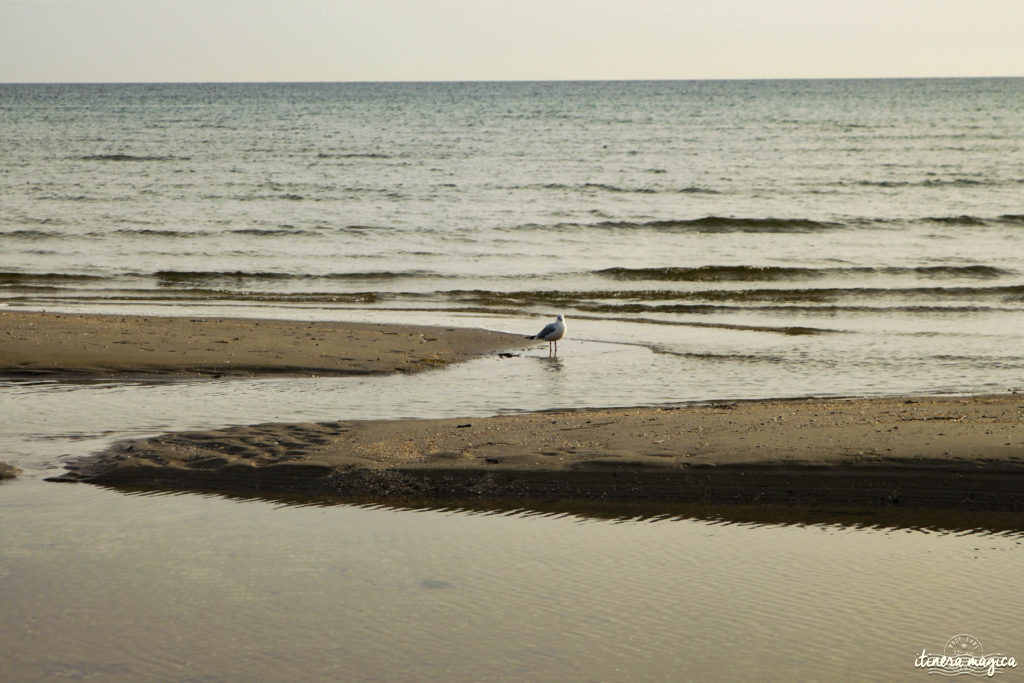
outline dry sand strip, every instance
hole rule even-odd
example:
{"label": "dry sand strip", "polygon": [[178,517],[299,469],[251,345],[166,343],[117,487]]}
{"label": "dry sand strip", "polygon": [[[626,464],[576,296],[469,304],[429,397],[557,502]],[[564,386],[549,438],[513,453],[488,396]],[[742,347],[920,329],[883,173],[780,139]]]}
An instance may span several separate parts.
{"label": "dry sand strip", "polygon": [[825,400],[758,401],[663,408],[581,410],[466,419],[331,422],[318,424],[265,424],[126,441],[73,465],[60,479],[136,488],[199,490],[271,496],[296,493],[326,498],[466,500],[477,499],[586,500],[693,503],[770,503],[882,505],[1017,511],[1024,509],[1024,398],[1014,395],[951,398],[931,397]]}
{"label": "dry sand strip", "polygon": [[475,329],[398,325],[214,318],[61,314],[0,311],[0,377],[108,378],[151,378],[155,376],[272,376],[347,375],[407,372],[440,366],[502,349],[526,347],[522,336]]}

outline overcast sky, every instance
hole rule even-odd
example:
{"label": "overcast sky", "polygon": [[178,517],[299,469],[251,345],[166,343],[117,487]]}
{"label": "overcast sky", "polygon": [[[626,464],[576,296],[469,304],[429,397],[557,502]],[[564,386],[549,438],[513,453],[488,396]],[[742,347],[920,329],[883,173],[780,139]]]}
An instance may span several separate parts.
{"label": "overcast sky", "polygon": [[0,82],[250,81],[657,79],[947,76],[1024,76],[1024,0],[0,0]]}

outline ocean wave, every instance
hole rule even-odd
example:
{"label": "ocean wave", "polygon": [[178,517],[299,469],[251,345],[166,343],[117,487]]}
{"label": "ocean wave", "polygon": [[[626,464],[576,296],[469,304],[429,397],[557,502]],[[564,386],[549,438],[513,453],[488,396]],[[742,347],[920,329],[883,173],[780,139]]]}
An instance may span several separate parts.
{"label": "ocean wave", "polygon": [[357,224],[353,224],[338,228],[338,231],[343,232],[363,233],[370,231],[376,231],[386,230],[390,229],[384,226],[380,226]]}
{"label": "ocean wave", "polygon": [[966,187],[995,184],[998,184],[998,181],[988,180],[982,180],[967,178],[956,178],[952,179],[927,179],[919,183],[923,186],[928,187],[936,187],[959,186]]}
{"label": "ocean wave", "polygon": [[618,193],[630,193],[653,194],[659,192],[653,188],[644,187],[632,188],[627,188],[609,184],[588,182],[581,185],[579,187],[586,190],[595,190]]}
{"label": "ocean wave", "polygon": [[562,223],[555,226],[560,229],[586,229],[591,228],[621,230],[687,231],[703,233],[721,233],[738,232],[761,233],[810,233],[844,229],[848,227],[841,223],[800,218],[745,218],[708,216],[694,219],[662,219],[646,221],[605,221],[587,224],[575,223]]}
{"label": "ocean wave", "polygon": [[993,180],[983,180],[968,178],[961,178],[943,179],[931,178],[920,180],[902,180],[898,181],[888,180],[860,180],[842,184],[850,184],[858,186],[889,188],[912,187],[970,187],[986,185],[999,185],[1001,181]]}
{"label": "ocean wave", "polygon": [[[279,283],[293,281],[381,281],[437,277],[436,273],[421,270],[399,271],[371,271],[313,274],[261,271],[188,271],[162,270],[154,272],[132,272],[102,275],[67,273],[26,273],[14,271],[0,271],[0,284],[12,285],[36,283],[58,284],[63,282],[76,284],[105,281],[112,283],[140,280],[155,279],[159,287],[169,287],[181,291],[188,289],[199,291],[202,287],[214,285],[229,286],[249,282]],[[296,294],[296,296],[316,296],[316,292]],[[326,295],[334,295],[330,293],[319,293]],[[222,292],[229,290],[217,289]]]}
{"label": "ocean wave", "polygon": [[331,304],[345,306],[360,306],[376,304],[387,297],[373,292],[342,293],[338,292],[287,293],[243,291],[208,288],[178,289],[167,290],[121,289],[87,290],[49,286],[29,286],[13,288],[17,291],[46,291],[48,296],[3,296],[3,302],[26,301],[35,303],[56,302],[136,303],[143,302],[171,302],[197,305],[212,302],[226,302],[252,304],[268,304],[281,303],[301,306],[312,304]]}
{"label": "ocean wave", "polygon": [[929,287],[773,288],[691,291],[666,290],[532,290],[503,292],[487,290],[451,290],[438,293],[450,299],[483,305],[516,307],[540,305],[593,310],[597,307],[607,307],[634,313],[657,309],[676,313],[709,312],[712,305],[753,306],[793,304],[835,305],[839,303],[862,306],[886,301],[890,306],[897,305],[894,300],[914,301],[918,308],[922,302],[950,301],[955,300],[978,302],[995,298],[1004,301],[1024,300],[1024,284],[980,287]]}
{"label": "ocean wave", "polygon": [[304,195],[293,193],[251,193],[249,194],[221,195],[213,194],[204,194],[201,198],[205,200],[227,200],[242,202],[257,202],[283,200],[292,201],[304,201],[308,199],[315,201],[321,201],[323,197],[308,198]]}
{"label": "ocean wave", "polygon": [[949,225],[970,226],[984,226],[1014,224],[1024,224],[1024,214],[1003,214],[996,217],[989,218],[969,215],[951,216],[941,216],[927,217],[920,220],[926,222],[939,223]]}
{"label": "ocean wave", "polygon": [[[1024,214],[1004,214],[993,217],[988,217],[962,214],[964,215],[934,216],[928,216],[906,221],[912,223],[935,223],[952,226],[980,227],[1004,224],[1017,224],[1024,223]],[[904,221],[889,219],[876,219],[867,223],[884,223],[897,224]]]}
{"label": "ocean wave", "polygon": [[74,202],[86,202],[109,201],[113,200],[118,201],[130,199],[126,196],[113,198],[106,198],[93,195],[79,194],[75,195],[71,194],[46,194],[44,195],[39,195],[36,199],[43,201]]}
{"label": "ocean wave", "polygon": [[338,273],[314,274],[262,271],[184,271],[162,270],[151,274],[135,273],[135,277],[154,277],[164,286],[174,286],[180,283],[191,284],[189,283],[220,281],[305,281],[328,280],[373,280],[377,281],[409,278],[436,277],[435,273],[421,270],[401,271],[369,271]]}
{"label": "ocean wave", "polygon": [[[610,320],[643,324],[693,326],[768,332],[789,335],[841,333],[845,330],[801,325],[757,325],[726,322],[715,317],[760,313],[788,315],[796,313],[833,320],[840,316],[864,315],[885,317],[900,314],[940,316],[1020,312],[1019,307],[952,304],[946,305],[917,304],[913,305],[774,302],[662,303],[591,301],[584,299],[561,301],[537,301],[504,299],[496,296],[475,298],[445,296],[446,292],[390,292],[368,291],[344,292],[319,291],[307,292],[281,292],[217,287],[215,282],[185,283],[170,288],[150,289],[102,287],[98,289],[83,288],[83,281],[52,281],[24,279],[8,284],[0,274],[0,285],[7,292],[35,292],[27,296],[3,296],[3,301],[60,302],[173,302],[180,303],[235,302],[249,304],[329,305],[358,307],[371,306],[380,311],[430,311],[498,315],[521,314],[542,305],[568,311],[576,319]],[[648,316],[695,316],[706,320],[661,318]]]}
{"label": "ocean wave", "polygon": [[[571,311],[574,318],[586,317],[644,324],[682,324],[777,332],[790,335],[837,333],[843,330],[802,326],[765,326],[734,324],[721,322],[703,323],[693,320],[678,320],[651,318],[646,316],[690,316],[709,317],[756,313],[779,315],[802,314],[834,319],[838,316],[864,315],[885,317],[895,315],[971,315],[996,312],[1016,312],[1018,308],[952,304],[944,306],[940,305],[839,304],[833,303],[819,304],[778,302],[739,302],[708,304],[690,303],[616,303],[577,301],[567,302],[546,302],[548,307],[556,306],[563,311]],[[453,301],[437,310],[472,312],[500,315],[535,307],[541,303],[503,301],[492,299],[476,301]],[[405,298],[402,294],[390,294],[387,299],[399,302]]]}
{"label": "ocean wave", "polygon": [[587,182],[578,184],[562,183],[549,183],[519,186],[514,186],[508,189],[536,189],[566,191],[596,191],[612,193],[633,194],[705,194],[716,195],[721,193],[713,189],[694,186],[690,186],[682,188],[640,187],[627,187],[607,183]]}
{"label": "ocean wave", "polygon": [[[188,288],[161,289],[155,292],[151,290],[138,290],[144,299],[168,299],[178,301],[224,301],[254,303],[320,304],[339,304],[360,305],[375,304],[385,299],[386,295],[374,292],[270,292],[224,289],[213,287],[194,287]],[[111,298],[116,300],[123,297],[119,295]]]}
{"label": "ocean wave", "polygon": [[87,281],[96,281],[108,279],[104,276],[68,273],[28,273],[13,271],[0,271],[0,284],[5,285],[38,284],[36,283],[55,284],[61,282],[81,283]]}
{"label": "ocean wave", "polygon": [[986,219],[974,216],[966,215],[950,216],[927,217],[923,219],[924,221],[944,224],[948,225],[969,226],[984,226],[990,224]]}
{"label": "ocean wave", "polygon": [[313,230],[290,227],[282,227],[278,228],[246,228],[234,229],[229,232],[232,234],[258,236],[298,236],[302,235],[317,236],[323,234]]}
{"label": "ocean wave", "polygon": [[726,363],[732,363],[736,362],[743,363],[768,364],[779,365],[793,362],[793,359],[778,355],[768,354],[729,354],[705,352],[696,352],[676,350],[664,345],[653,344],[646,347],[656,354],[673,356],[705,362]]}
{"label": "ocean wave", "polygon": [[64,236],[62,232],[28,229],[20,229],[6,232],[0,232],[0,238],[21,239],[31,240],[55,238]]}
{"label": "ocean wave", "polygon": [[621,280],[699,282],[728,282],[779,281],[797,279],[810,279],[841,276],[882,275],[910,275],[924,277],[943,277],[994,278],[1015,273],[1014,271],[983,265],[954,266],[884,267],[859,266],[849,267],[828,267],[824,268],[744,265],[730,266],[709,265],[697,267],[671,267],[637,268],[615,267],[594,271],[599,275]]}
{"label": "ocean wave", "polygon": [[146,237],[171,237],[178,238],[207,237],[218,234],[210,231],[194,231],[167,229],[146,228],[141,229],[120,228],[109,233],[101,232],[96,232],[86,233],[91,237],[106,237],[111,234],[116,235]]}
{"label": "ocean wave", "polygon": [[317,154],[317,158],[326,159],[332,158],[341,159],[389,159],[394,158],[390,155],[381,153],[322,153]]}
{"label": "ocean wave", "polygon": [[99,154],[95,155],[83,155],[76,158],[85,161],[137,162],[183,161],[191,160],[191,157],[183,156],[161,155],[152,156],[142,155],[116,154]]}
{"label": "ocean wave", "polygon": [[42,218],[27,216],[20,216],[17,220],[18,223],[37,225],[60,225],[67,224],[65,220],[53,217],[48,217]]}
{"label": "ocean wave", "polygon": [[981,287],[908,287],[794,288],[731,290],[719,290],[688,293],[694,300],[716,301],[751,302],[763,301],[804,303],[809,302],[831,303],[843,299],[876,300],[880,298],[925,299],[939,300],[950,299],[965,299],[970,300],[1024,296],[1024,284]]}
{"label": "ocean wave", "polygon": [[999,312],[1014,312],[1020,309],[1014,308],[968,305],[951,305],[947,306],[929,305],[854,305],[824,304],[812,305],[796,303],[758,304],[642,304],[638,303],[620,304],[597,304],[575,303],[573,309],[592,313],[625,314],[632,316],[639,314],[716,315],[754,312],[759,313],[817,315],[833,318],[839,315],[861,314],[887,316],[896,314],[933,315],[957,315]]}

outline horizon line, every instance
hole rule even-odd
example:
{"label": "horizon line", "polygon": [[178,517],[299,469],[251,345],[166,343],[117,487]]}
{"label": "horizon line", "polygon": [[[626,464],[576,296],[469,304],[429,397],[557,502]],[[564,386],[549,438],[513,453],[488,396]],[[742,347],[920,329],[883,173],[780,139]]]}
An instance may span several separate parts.
{"label": "horizon line", "polygon": [[944,76],[823,76],[801,77],[702,77],[680,78],[563,78],[541,79],[438,79],[416,80],[399,79],[389,80],[165,80],[143,80],[105,81],[101,80],[63,81],[10,81],[0,82],[3,86],[14,85],[260,85],[315,84],[466,84],[501,83],[516,84],[539,83],[600,83],[659,82],[663,83],[680,82],[724,82],[817,81],[885,81],[908,80],[979,80],[1022,79],[1024,75]]}

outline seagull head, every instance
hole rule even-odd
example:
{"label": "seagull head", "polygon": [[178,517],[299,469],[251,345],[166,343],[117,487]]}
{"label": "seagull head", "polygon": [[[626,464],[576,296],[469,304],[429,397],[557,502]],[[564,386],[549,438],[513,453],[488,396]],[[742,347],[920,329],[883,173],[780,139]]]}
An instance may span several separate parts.
{"label": "seagull head", "polygon": [[555,321],[562,322],[564,321],[564,315],[562,314],[558,314]]}

